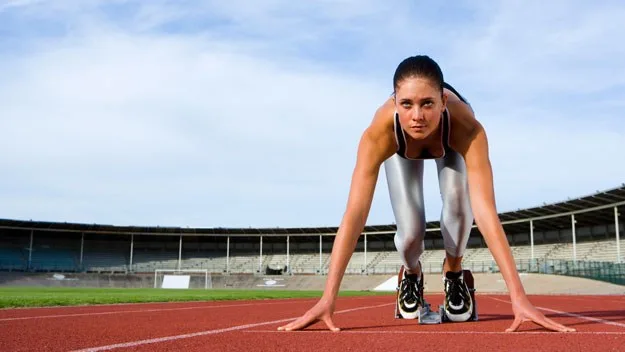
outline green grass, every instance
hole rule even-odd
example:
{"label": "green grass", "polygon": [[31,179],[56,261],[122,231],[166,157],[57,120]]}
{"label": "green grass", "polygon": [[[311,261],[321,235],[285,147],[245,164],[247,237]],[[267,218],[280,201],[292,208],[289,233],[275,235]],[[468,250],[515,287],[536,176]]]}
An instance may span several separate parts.
{"label": "green grass", "polygon": [[[194,289],[182,290],[113,288],[12,288],[0,288],[0,308],[59,306],[128,303],[187,301],[247,300],[290,298],[316,298],[321,297],[322,291],[257,290]],[[353,296],[386,295],[389,292],[357,291],[341,291],[338,296]]]}

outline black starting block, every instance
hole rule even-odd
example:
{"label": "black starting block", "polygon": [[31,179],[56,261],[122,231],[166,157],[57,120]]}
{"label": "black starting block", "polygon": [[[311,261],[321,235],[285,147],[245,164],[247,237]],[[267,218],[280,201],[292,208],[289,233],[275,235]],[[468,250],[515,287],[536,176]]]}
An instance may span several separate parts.
{"label": "black starting block", "polygon": [[[439,305],[439,309],[435,311],[431,309],[431,306],[424,297],[424,306],[418,308],[418,312],[417,319],[419,324],[440,324],[444,322],[452,322],[446,315],[444,305]],[[471,317],[466,321],[478,321],[477,302],[475,298],[475,291],[474,278],[470,270],[463,270],[464,279],[467,285],[473,304]],[[398,277],[398,284],[396,290],[397,291],[395,305],[395,319],[403,319],[399,311],[399,306],[398,302],[399,296],[399,291],[401,284],[401,280],[404,269],[402,265]],[[422,272],[422,280],[424,280],[424,275]]]}

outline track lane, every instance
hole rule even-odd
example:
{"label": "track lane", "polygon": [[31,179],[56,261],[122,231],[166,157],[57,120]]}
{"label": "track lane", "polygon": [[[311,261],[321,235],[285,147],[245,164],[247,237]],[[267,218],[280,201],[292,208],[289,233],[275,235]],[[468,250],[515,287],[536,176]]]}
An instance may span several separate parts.
{"label": "track lane", "polygon": [[[167,336],[194,333],[200,331],[228,328],[237,325],[280,319],[289,319],[297,316],[312,306],[316,300],[306,299],[288,300],[243,301],[236,304],[208,304],[213,309],[160,310],[155,306],[141,311],[130,307],[119,308],[124,314],[62,316],[36,319],[0,321],[0,328],[4,332],[0,338],[0,350],[21,351],[44,349],[48,351],[63,351],[138,340],[151,339]],[[346,309],[357,308],[363,305],[362,301],[388,303],[388,298],[378,298],[371,301],[359,299],[339,298],[337,302],[337,309]],[[57,315],[68,315],[62,311],[56,310]],[[33,349],[33,341],[37,342],[37,348]],[[80,307],[83,314],[87,307]],[[101,313],[97,309],[94,313]]]}
{"label": "track lane", "polygon": [[[299,350],[303,351],[338,350],[374,351],[400,349],[422,349],[460,351],[478,350],[482,352],[505,350],[533,351],[540,350],[565,350],[569,351],[618,350],[625,340],[625,328],[575,316],[562,315],[553,311],[561,311],[611,322],[624,322],[625,309],[601,296],[529,296],[533,304],[552,311],[542,311],[545,315],[559,322],[576,328],[580,333],[561,333],[549,332],[533,323],[524,323],[521,328],[522,333],[502,333],[513,322],[512,310],[508,295],[477,295],[480,322],[452,323],[437,325],[417,325],[416,321],[395,319],[393,315],[394,295],[382,296],[337,299],[336,310],[354,310],[334,317],[334,322],[344,331],[336,333],[329,332],[323,323],[318,323],[303,331],[291,332],[277,332],[277,327],[301,315],[313,305],[317,299],[277,300],[222,302],[126,305],[115,307],[79,307],[30,310],[40,315],[23,316],[25,310],[3,311],[5,318],[29,318],[22,320],[0,321],[0,350],[13,351],[64,351],[120,344],[128,344],[115,351],[157,351],[180,350],[190,351],[223,350]],[[204,335],[185,337],[145,344],[131,344],[139,341],[191,334],[205,331]],[[434,308],[442,302],[442,295],[425,295]],[[59,316],[51,318],[40,318],[51,313]],[[90,312],[111,314],[86,315]],[[85,314],[78,316],[60,316],[72,314]]]}

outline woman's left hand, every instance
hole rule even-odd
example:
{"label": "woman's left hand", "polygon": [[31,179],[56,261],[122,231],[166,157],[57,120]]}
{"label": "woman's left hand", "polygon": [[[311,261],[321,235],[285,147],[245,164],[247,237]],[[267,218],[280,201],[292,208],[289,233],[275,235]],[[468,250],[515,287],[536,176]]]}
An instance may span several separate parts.
{"label": "woman's left hand", "polygon": [[523,322],[532,321],[550,330],[561,332],[572,332],[576,331],[574,328],[570,328],[556,322],[546,317],[532,305],[526,296],[524,295],[512,301],[512,305],[515,318],[511,326],[504,331],[509,332],[513,332],[517,330]]}

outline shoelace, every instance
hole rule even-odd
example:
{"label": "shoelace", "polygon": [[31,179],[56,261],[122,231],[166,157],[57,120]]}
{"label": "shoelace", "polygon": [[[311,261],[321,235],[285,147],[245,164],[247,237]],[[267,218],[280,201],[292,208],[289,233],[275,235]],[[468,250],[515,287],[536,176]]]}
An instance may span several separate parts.
{"label": "shoelace", "polygon": [[409,278],[404,278],[401,283],[401,287],[403,293],[401,297],[403,301],[413,302],[411,301],[418,302],[419,300],[419,294],[418,296],[419,289],[417,285],[417,281]]}
{"label": "shoelace", "polygon": [[448,300],[454,304],[458,304],[465,299],[466,299],[466,295],[463,289],[464,288],[462,280],[459,279],[455,280],[446,279],[448,286],[448,291],[450,296]]}

